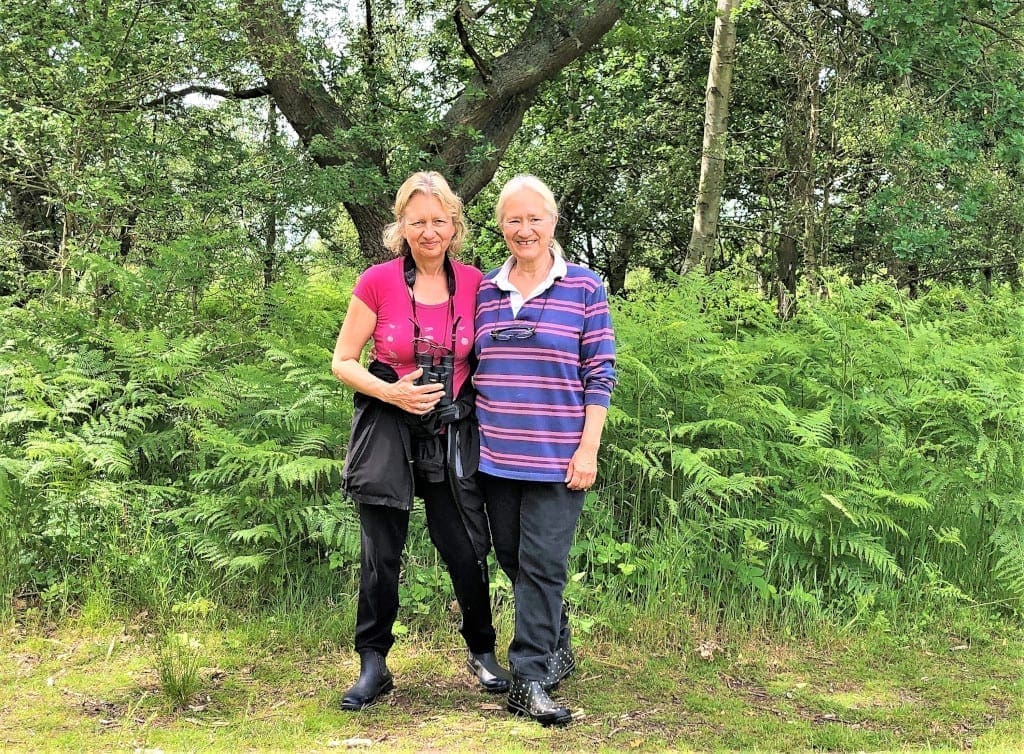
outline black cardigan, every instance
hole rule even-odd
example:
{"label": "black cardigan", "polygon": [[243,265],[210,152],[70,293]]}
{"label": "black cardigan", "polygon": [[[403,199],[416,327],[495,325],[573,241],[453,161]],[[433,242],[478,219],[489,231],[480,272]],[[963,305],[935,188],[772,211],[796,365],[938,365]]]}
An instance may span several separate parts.
{"label": "black cardigan", "polygon": [[[448,425],[445,434],[422,438],[416,436],[410,424],[411,415],[392,405],[358,392],[354,394],[354,408],[349,446],[343,470],[342,488],[359,505],[381,505],[407,511],[412,509],[416,473],[424,474],[432,458],[446,469],[451,492],[479,560],[485,565],[490,546],[490,535],[476,472],[479,461],[479,432],[473,408],[475,392],[468,380],[457,400],[462,418]],[[399,380],[394,368],[375,360],[368,368],[371,373],[389,383]]]}

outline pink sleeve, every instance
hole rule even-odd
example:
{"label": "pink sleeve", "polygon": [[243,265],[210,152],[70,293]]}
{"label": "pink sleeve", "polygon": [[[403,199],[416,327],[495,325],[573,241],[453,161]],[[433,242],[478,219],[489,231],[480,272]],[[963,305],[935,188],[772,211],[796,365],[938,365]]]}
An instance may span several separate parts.
{"label": "pink sleeve", "polygon": [[389,298],[394,296],[405,297],[409,295],[402,276],[403,260],[400,258],[371,266],[361,274],[353,290],[353,295],[357,297],[379,316]]}
{"label": "pink sleeve", "polygon": [[368,306],[376,314],[379,310],[381,274],[378,265],[369,268],[361,274],[357,281],[352,294]]}
{"label": "pink sleeve", "polygon": [[456,262],[458,275],[457,297],[461,298],[465,296],[469,298],[469,305],[475,316],[475,305],[476,295],[480,285],[483,275],[481,271],[471,265]]}

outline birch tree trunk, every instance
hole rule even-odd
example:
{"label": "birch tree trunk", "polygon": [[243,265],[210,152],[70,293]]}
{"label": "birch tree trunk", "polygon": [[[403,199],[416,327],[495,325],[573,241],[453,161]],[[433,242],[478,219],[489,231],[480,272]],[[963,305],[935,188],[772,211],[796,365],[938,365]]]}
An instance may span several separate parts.
{"label": "birch tree trunk", "polygon": [[707,265],[714,249],[717,233],[723,183],[729,97],[736,45],[736,29],[733,14],[740,0],[717,0],[716,19],[706,92],[706,107],[700,178],[695,206],[693,230],[681,271],[684,275],[703,261]]}

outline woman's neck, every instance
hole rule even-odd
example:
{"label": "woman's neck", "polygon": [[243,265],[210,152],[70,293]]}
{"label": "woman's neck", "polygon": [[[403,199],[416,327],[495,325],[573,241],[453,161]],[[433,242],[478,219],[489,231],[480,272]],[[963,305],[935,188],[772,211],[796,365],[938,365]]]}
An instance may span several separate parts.
{"label": "woman's neck", "polygon": [[431,260],[425,261],[415,260],[416,271],[418,276],[431,277],[440,277],[444,275],[444,258],[437,260]]}
{"label": "woman's neck", "polygon": [[448,279],[444,266],[444,260],[423,262],[414,259],[416,266],[416,273],[415,282],[412,289],[414,298],[417,302],[425,304],[437,304],[448,300],[451,293],[448,287]]}
{"label": "woman's neck", "polygon": [[511,272],[521,278],[532,281],[539,281],[546,277],[550,271],[554,263],[553,257],[549,254],[539,259],[527,261],[516,260],[512,268]]}

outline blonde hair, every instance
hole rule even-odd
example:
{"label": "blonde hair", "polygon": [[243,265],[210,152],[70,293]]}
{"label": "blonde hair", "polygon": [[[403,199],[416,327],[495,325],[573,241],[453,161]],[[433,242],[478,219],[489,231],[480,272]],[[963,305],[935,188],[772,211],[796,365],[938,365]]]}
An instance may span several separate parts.
{"label": "blonde hair", "polygon": [[[550,213],[556,224],[559,218],[557,203],[552,191],[542,180],[531,174],[518,174],[505,183],[499,195],[495,208],[495,221],[500,227],[504,218],[504,207],[511,196],[523,190],[529,190],[540,196],[546,210]],[[564,256],[564,251],[556,239],[552,236],[550,245],[552,251],[560,256]]]}
{"label": "blonde hair", "polygon": [[457,254],[467,234],[467,228],[463,210],[463,202],[451,189],[443,176],[436,171],[423,171],[412,174],[398,189],[393,210],[394,221],[385,228],[383,235],[383,244],[396,255],[403,256],[409,253],[409,247],[402,234],[402,221],[406,206],[417,193],[436,197],[451,217],[454,228],[454,233],[447,252],[453,255]]}

